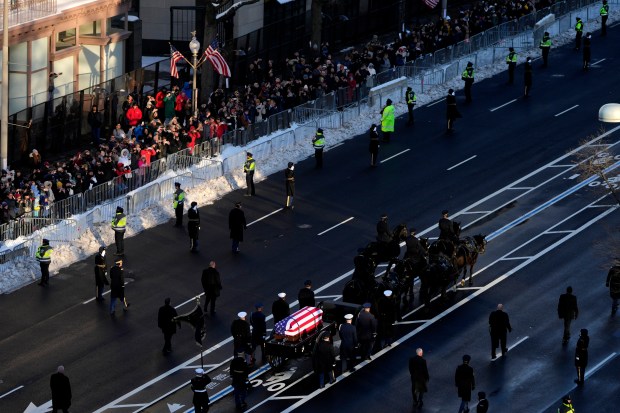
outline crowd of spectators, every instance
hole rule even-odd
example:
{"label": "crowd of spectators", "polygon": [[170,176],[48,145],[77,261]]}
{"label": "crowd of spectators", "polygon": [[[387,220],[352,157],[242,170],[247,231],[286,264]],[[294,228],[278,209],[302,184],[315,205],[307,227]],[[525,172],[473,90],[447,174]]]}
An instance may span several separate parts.
{"label": "crowd of spectators", "polygon": [[[169,89],[163,88],[153,94],[130,93],[122,103],[122,109],[116,125],[104,125],[102,114],[94,104],[87,119],[92,139],[92,149],[79,152],[63,160],[52,162],[43,159],[35,148],[28,156],[28,165],[16,170],[3,171],[0,183],[0,225],[33,210],[35,216],[45,217],[51,203],[91,189],[97,185],[115,178],[120,180],[130,178],[132,170],[148,167],[153,161],[187,148],[191,150],[203,142],[208,142],[216,155],[223,135],[229,130],[243,128],[263,121],[273,115],[343,88],[349,99],[360,85],[373,86],[369,82],[375,74],[418,58],[465,39],[496,25],[512,20],[549,5],[548,0],[534,4],[534,0],[500,0],[496,1],[480,1],[450,17],[414,26],[389,43],[381,42],[377,36],[363,46],[338,57],[333,56],[328,43],[319,48],[299,51],[282,61],[256,59],[250,63],[245,75],[245,85],[226,91],[218,88],[208,96],[207,102],[200,106],[197,116],[192,114],[191,85],[187,82]],[[102,136],[102,132],[110,130],[109,136]]]}

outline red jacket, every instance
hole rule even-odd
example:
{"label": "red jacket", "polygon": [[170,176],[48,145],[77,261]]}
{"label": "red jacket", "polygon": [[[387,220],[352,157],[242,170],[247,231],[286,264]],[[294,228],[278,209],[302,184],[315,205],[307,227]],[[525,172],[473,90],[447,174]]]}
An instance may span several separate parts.
{"label": "red jacket", "polygon": [[164,108],[164,98],[166,95],[163,91],[159,91],[156,95],[155,99],[156,101],[156,108],[160,110],[163,110]]}
{"label": "red jacket", "polygon": [[138,123],[142,120],[142,116],[143,116],[142,112],[138,106],[132,106],[132,107],[128,109],[126,115],[128,122],[129,126],[137,126]]}

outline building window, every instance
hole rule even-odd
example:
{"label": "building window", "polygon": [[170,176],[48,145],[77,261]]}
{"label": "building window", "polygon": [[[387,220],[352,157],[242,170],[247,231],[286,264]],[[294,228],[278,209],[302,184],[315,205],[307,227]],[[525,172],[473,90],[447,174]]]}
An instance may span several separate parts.
{"label": "building window", "polygon": [[79,32],[80,36],[100,36],[101,34],[101,22],[99,21],[93,21],[79,26]]}
{"label": "building window", "polygon": [[76,30],[74,27],[73,29],[69,29],[58,33],[56,40],[56,51],[59,51],[69,47],[76,46]]}

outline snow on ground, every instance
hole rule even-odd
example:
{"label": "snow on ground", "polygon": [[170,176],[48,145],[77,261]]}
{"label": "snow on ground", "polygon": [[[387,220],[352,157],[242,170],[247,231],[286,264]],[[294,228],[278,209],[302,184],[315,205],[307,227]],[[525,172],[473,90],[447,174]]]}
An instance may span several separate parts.
{"label": "snow on ground", "polygon": [[[109,253],[114,252],[114,237],[108,222],[93,224],[77,241],[53,245],[54,252],[50,269],[52,276],[58,275],[61,269],[95,254],[100,245],[111,246]],[[227,175],[200,184],[190,189],[186,189],[188,204],[194,200],[201,206],[212,204],[230,192],[245,187],[245,177],[241,168],[237,168]],[[314,152],[308,138],[307,140],[296,140],[296,144],[272,152],[269,157],[257,159],[256,182],[263,181],[273,174],[281,172],[289,161],[297,162],[308,158]],[[38,279],[40,275],[39,264],[31,257],[19,257],[0,266],[0,293],[11,292]],[[139,214],[128,215],[126,239],[146,230],[167,222],[175,216],[171,204],[171,199],[167,199],[141,210]],[[359,135],[367,133],[372,123],[380,124],[380,116],[376,107],[365,107],[360,109],[360,116],[342,128],[326,130],[325,134],[328,144],[326,151],[331,146]],[[463,83],[458,77],[443,84],[425,88],[424,93],[418,95],[417,104],[421,106],[445,97],[449,88],[457,90],[462,89]],[[270,140],[273,136],[265,136],[244,147],[225,146],[216,161],[221,162],[225,159],[247,151]],[[476,68],[476,80],[480,81],[505,71],[506,65],[500,60],[491,65]],[[553,37],[554,48],[574,41],[574,29]],[[520,59],[530,56],[534,59],[540,56],[540,50],[536,47],[528,51],[521,51]],[[395,102],[397,116],[407,112],[407,106],[401,102]],[[610,13],[608,25],[619,19],[620,12],[616,11]],[[161,176],[157,181],[174,177],[174,172]],[[6,245],[17,245],[21,241],[17,240]],[[92,273],[88,272],[83,276],[91,278]]]}

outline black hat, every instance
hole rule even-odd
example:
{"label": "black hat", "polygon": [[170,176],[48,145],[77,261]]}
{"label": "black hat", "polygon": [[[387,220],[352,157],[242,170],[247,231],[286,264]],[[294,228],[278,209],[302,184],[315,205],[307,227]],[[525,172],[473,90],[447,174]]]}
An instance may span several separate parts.
{"label": "black hat", "polygon": [[485,399],[486,397],[486,393],[484,391],[480,391],[479,393],[478,391],[478,398],[481,399]]}
{"label": "black hat", "polygon": [[288,166],[289,168],[293,166],[295,164],[292,162],[288,162]]}
{"label": "black hat", "polygon": [[308,281],[307,279],[304,283],[304,286],[310,286],[312,285],[312,281],[308,279]]}
{"label": "black hat", "polygon": [[513,47],[509,47],[509,51],[512,52],[514,51],[514,48]]}
{"label": "black hat", "polygon": [[383,213],[380,218],[383,219],[387,219],[388,217],[389,216],[385,213]]}
{"label": "black hat", "polygon": [[471,356],[466,354],[465,356],[464,354],[462,358],[463,362],[467,363],[471,360]]}
{"label": "black hat", "polygon": [[584,336],[588,336],[588,330],[586,329],[581,329],[580,332],[581,335]]}
{"label": "black hat", "polygon": [[99,254],[100,253],[106,250],[105,246],[100,246],[99,250]]}
{"label": "black hat", "polygon": [[323,129],[322,128],[318,128],[317,131],[317,133],[323,133]]}
{"label": "black hat", "polygon": [[248,152],[247,152],[246,156],[248,157],[252,157],[254,155],[252,153]]}
{"label": "black hat", "polygon": [[175,182],[174,185],[175,187],[179,187],[182,185],[178,182]]}
{"label": "black hat", "polygon": [[563,403],[568,403],[571,399],[571,397],[569,393],[568,395],[564,396],[563,401]]}
{"label": "black hat", "polygon": [[448,94],[453,94],[454,92],[454,90],[453,89],[449,89],[448,92]]}
{"label": "black hat", "polygon": [[117,258],[115,261],[116,264],[121,264],[123,261],[123,259],[121,258]]}
{"label": "black hat", "polygon": [[236,202],[235,205],[237,207],[241,207],[241,202]]}
{"label": "black hat", "polygon": [[473,63],[472,62],[468,62],[467,65],[467,67],[472,67],[473,65]]}
{"label": "black hat", "polygon": [[544,36],[549,36],[549,32],[544,32]]}
{"label": "black hat", "polygon": [[49,245],[49,240],[44,238],[42,241],[42,244],[45,245]]}
{"label": "black hat", "polygon": [[443,209],[445,210],[442,210],[441,214],[444,215],[448,214],[449,212],[450,211]]}
{"label": "black hat", "polygon": [[386,105],[391,105],[393,103],[391,99],[388,98],[386,101]]}
{"label": "black hat", "polygon": [[193,201],[192,203],[191,201],[191,207],[197,206],[197,202]]}
{"label": "black hat", "polygon": [[407,88],[408,91],[412,90],[412,89],[409,85]]}
{"label": "black hat", "polygon": [[122,207],[118,206],[117,205],[116,212],[119,213],[119,212],[122,213],[124,211]]}

